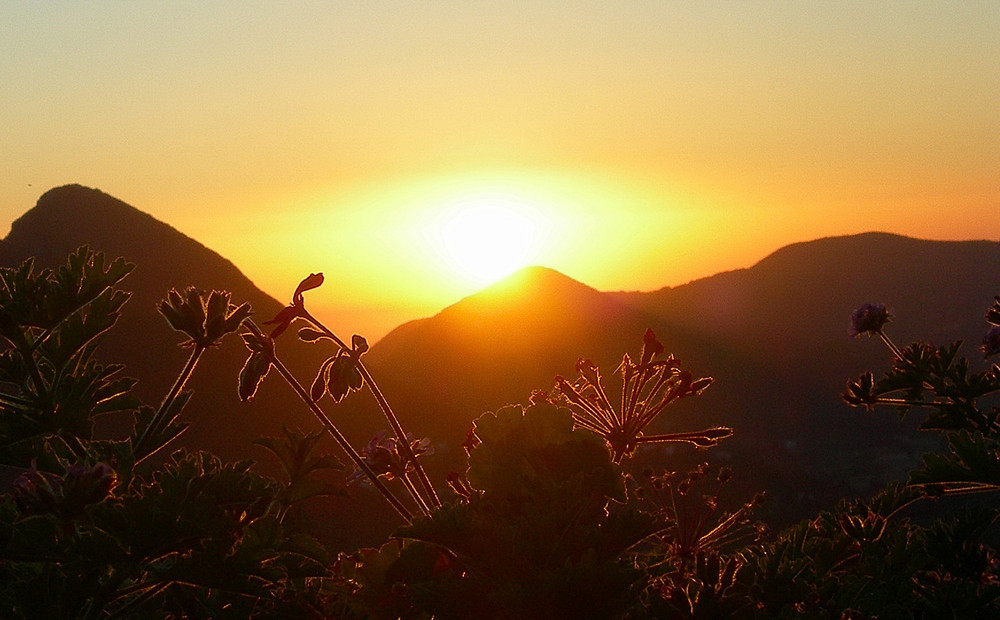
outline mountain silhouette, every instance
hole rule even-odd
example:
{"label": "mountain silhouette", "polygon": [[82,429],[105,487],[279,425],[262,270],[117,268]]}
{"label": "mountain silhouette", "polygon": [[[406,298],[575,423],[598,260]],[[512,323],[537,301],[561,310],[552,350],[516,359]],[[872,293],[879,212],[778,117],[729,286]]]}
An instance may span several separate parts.
{"label": "mountain silhouette", "polygon": [[[111,260],[121,255],[136,266],[121,286],[133,295],[124,308],[118,326],[108,334],[99,351],[104,361],[125,364],[127,374],[140,380],[136,392],[146,402],[157,406],[183,365],[189,353],[177,345],[185,338],[173,331],[155,308],[171,288],[182,290],[189,286],[230,291],[234,303],[250,302],[258,322],[272,317],[283,305],[261,291],[230,262],[186,235],[129,205],[102,192],[75,184],[52,189],[40,197],[36,206],[14,222],[7,237],[0,241],[0,266],[15,266],[34,256],[36,269],[64,264],[66,256],[85,243]],[[228,459],[260,458],[265,468],[269,464],[262,449],[250,447],[252,440],[263,435],[279,435],[282,423],[308,430],[316,425],[304,407],[294,407],[292,391],[279,381],[266,381],[256,399],[249,403],[240,403],[237,393],[237,376],[248,352],[238,337],[230,336],[218,349],[209,351],[187,387],[195,392],[182,417],[192,425],[176,445],[210,450]],[[318,351],[290,340],[282,345],[294,349],[292,365],[304,374],[313,373],[318,360]]]}
{"label": "mountain silhouette", "polygon": [[[765,490],[772,496],[768,517],[779,525],[804,518],[844,497],[866,496],[919,464],[921,454],[940,445],[940,437],[916,432],[919,415],[902,423],[888,411],[871,414],[847,407],[840,399],[846,381],[869,369],[879,372],[889,366],[889,355],[879,340],[849,338],[849,315],[865,302],[886,302],[897,317],[887,328],[901,346],[917,338],[940,344],[962,339],[972,343],[965,354],[977,359],[975,347],[985,330],[984,312],[1000,289],[1000,244],[987,241],[959,242],[922,241],[881,232],[803,242],[782,248],[754,266],[651,292],[599,292],[554,271],[531,267],[426,319],[408,323],[389,333],[367,356],[369,366],[402,416],[419,420],[419,435],[430,435],[444,447],[437,459],[459,461],[455,447],[477,414],[509,402],[526,402],[532,389],[550,389],[556,373],[572,377],[575,360],[585,356],[600,364],[609,386],[614,386],[614,370],[624,353],[637,357],[644,328],[649,327],[694,376],[713,376],[716,382],[701,396],[673,404],[651,430],[666,432],[726,423],[736,434],[713,451],[701,452],[683,445],[657,448],[643,460],[678,469],[707,459],[736,468],[741,493]],[[360,407],[356,419],[371,419],[373,412]]]}
{"label": "mountain silhouette", "polygon": [[[778,526],[811,515],[842,497],[866,496],[890,480],[904,478],[925,451],[939,445],[938,436],[916,433],[917,418],[902,423],[890,412],[867,413],[846,407],[839,398],[847,379],[869,369],[878,372],[888,367],[890,357],[878,339],[849,338],[849,313],[865,302],[887,303],[894,316],[887,331],[901,346],[918,337],[940,345],[961,338],[974,365],[982,363],[974,349],[985,330],[984,312],[1000,288],[1000,243],[985,241],[951,242],[917,240],[883,232],[799,242],[778,250],[753,266],[650,292],[602,292],[543,266],[526,268],[432,316],[404,323],[375,344],[363,359],[408,431],[433,439],[437,452],[426,461],[436,482],[464,462],[460,445],[476,416],[511,403],[526,403],[533,390],[551,390],[554,375],[573,376],[577,358],[590,358],[601,366],[608,386],[614,389],[615,369],[625,353],[637,357],[644,329],[649,328],[695,377],[712,376],[716,381],[703,395],[672,404],[650,430],[664,432],[727,424],[736,434],[711,451],[699,451],[686,445],[655,447],[640,454],[640,464],[679,469],[707,460],[736,469],[736,503],[761,489],[773,496],[764,516]],[[169,226],[97,190],[68,185],[46,193],[0,243],[0,265],[14,265],[33,255],[40,266],[55,266],[81,244],[137,264],[123,286],[134,293],[117,330],[101,348],[108,360],[125,363],[149,402],[161,397],[186,357],[179,340],[154,309],[168,289],[190,286],[231,291],[234,302],[250,301],[260,322],[285,305],[262,293],[227,260]],[[270,378],[250,405],[237,402],[236,376],[247,354],[238,339],[232,339],[207,357],[191,385],[195,394],[185,414],[194,425],[181,442],[232,458],[263,457],[249,442],[260,435],[275,435],[283,422],[307,430],[319,428],[284,383]],[[380,499],[359,489],[353,498],[324,500],[312,517],[342,548],[378,542],[397,524]],[[337,424],[359,446],[387,426],[369,393],[361,392],[336,405],[323,400]],[[278,340],[279,355],[306,383],[330,348],[298,343],[292,329]]]}

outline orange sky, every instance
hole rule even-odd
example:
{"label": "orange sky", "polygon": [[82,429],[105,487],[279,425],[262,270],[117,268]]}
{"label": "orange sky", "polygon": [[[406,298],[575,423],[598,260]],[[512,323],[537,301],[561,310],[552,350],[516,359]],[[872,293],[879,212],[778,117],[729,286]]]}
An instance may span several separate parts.
{"label": "orange sky", "polygon": [[461,251],[446,236],[461,210],[513,212],[524,230],[507,232],[498,219],[486,225],[525,261],[544,264],[601,289],[652,289],[751,264],[785,243],[877,229],[936,239],[1000,239],[1000,2],[717,2],[553,3],[328,2],[4,3],[0,10],[0,228],[4,229],[48,188],[72,182],[98,188],[158,217],[230,258],[263,289],[284,300],[309,271],[324,271],[329,282],[310,299],[339,332],[362,332],[374,340],[403,320],[429,315],[484,285],[459,264],[463,252],[499,252],[487,236]]}

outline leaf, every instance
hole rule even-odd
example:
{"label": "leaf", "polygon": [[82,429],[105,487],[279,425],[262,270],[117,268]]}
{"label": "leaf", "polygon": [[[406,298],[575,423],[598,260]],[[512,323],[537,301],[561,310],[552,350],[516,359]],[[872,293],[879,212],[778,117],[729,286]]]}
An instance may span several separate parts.
{"label": "leaf", "polygon": [[327,373],[327,390],[337,403],[342,400],[353,390],[360,390],[363,386],[363,379],[356,365],[356,360],[350,355],[345,354],[342,350],[329,366]]}
{"label": "leaf", "polygon": [[235,333],[246,319],[250,317],[253,313],[251,305],[245,301],[244,303],[233,309],[231,311],[226,320],[225,327],[225,333]]}
{"label": "leaf", "polygon": [[253,351],[240,371],[238,382],[238,394],[241,401],[246,402],[250,400],[256,393],[262,381],[268,373],[271,366],[272,356],[265,352],[261,351]]}
{"label": "leaf", "polygon": [[470,454],[468,480],[474,487],[483,491],[485,497],[501,503],[518,502],[537,493],[566,492],[570,489],[578,489],[587,497],[593,497],[602,508],[607,498],[624,499],[624,485],[620,471],[612,462],[604,441],[599,436],[580,429],[574,429],[571,411],[546,403],[539,403],[525,409],[519,406],[507,406],[494,413],[483,414],[475,421],[474,432],[481,442]]}
{"label": "leaf", "polygon": [[308,499],[321,496],[336,496],[347,497],[349,494],[345,485],[316,479],[301,479],[290,484],[282,495],[283,500],[286,506],[290,506]]}
{"label": "leaf", "polygon": [[304,434],[298,431],[290,429],[282,425],[284,437],[263,437],[253,441],[254,444],[264,447],[277,457],[290,481],[294,481],[303,477],[316,470],[323,469],[343,470],[343,466],[337,458],[329,454],[314,456],[313,452],[324,434],[320,431],[308,434]]}
{"label": "leaf", "polygon": [[949,435],[949,450],[948,454],[930,453],[924,455],[922,468],[910,473],[910,484],[937,486],[947,493],[993,490],[1000,490],[1000,448],[995,440],[988,439],[980,432],[962,431]]}
{"label": "leaf", "polygon": [[307,327],[302,327],[297,334],[299,339],[305,342],[313,342],[323,338],[329,338],[326,334],[315,329]]}

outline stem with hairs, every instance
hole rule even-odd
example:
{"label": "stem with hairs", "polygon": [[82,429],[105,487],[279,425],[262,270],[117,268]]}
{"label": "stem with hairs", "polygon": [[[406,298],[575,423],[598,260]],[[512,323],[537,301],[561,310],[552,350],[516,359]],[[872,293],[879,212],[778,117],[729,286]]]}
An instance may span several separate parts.
{"label": "stem with hairs", "polygon": [[[206,345],[194,344],[192,351],[184,367],[173,384],[151,420],[138,439],[133,450],[137,458],[137,464],[156,453],[166,445],[165,443],[158,446],[148,447],[148,443],[155,434],[162,432],[169,422],[168,418],[174,403],[194,371],[203,354],[207,349]],[[148,449],[148,453],[142,454]]]}
{"label": "stem with hairs", "polygon": [[[387,500],[400,515],[408,522],[412,519],[412,515],[409,511],[368,465],[333,422],[311,398],[308,392],[280,360],[274,357],[271,363],[324,427],[327,432],[333,437],[353,462],[368,478],[375,487]],[[243,323],[258,339],[266,340],[271,338],[262,332],[256,324],[248,320]]]}
{"label": "stem with hairs", "polygon": [[[413,464],[415,472],[423,490],[427,497],[431,506],[436,508],[441,506],[441,502],[422,465],[413,453],[411,445],[401,424],[370,373],[359,358],[355,364],[364,381],[369,387],[379,406],[389,423],[400,444],[403,454],[407,461]],[[304,318],[343,349],[349,351],[350,349],[344,342],[303,308],[301,308],[302,318]]]}

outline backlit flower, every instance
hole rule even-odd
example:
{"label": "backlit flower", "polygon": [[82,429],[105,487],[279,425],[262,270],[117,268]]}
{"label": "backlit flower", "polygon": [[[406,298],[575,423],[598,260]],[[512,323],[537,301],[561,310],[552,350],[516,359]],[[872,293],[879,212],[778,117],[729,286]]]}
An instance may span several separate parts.
{"label": "backlit flower", "polygon": [[890,314],[885,305],[878,303],[866,303],[854,311],[851,315],[851,336],[857,336],[866,333],[872,334],[881,332],[882,328],[890,319]]}
{"label": "backlit flower", "polygon": [[988,331],[983,340],[982,345],[980,348],[986,358],[987,358],[1000,353],[1000,326],[994,326]]}
{"label": "backlit flower", "polygon": [[[385,476],[390,479],[403,477],[415,468],[402,452],[399,439],[388,435],[387,431],[381,430],[376,433],[369,442],[361,451],[361,456],[370,469],[378,476]],[[410,434],[406,434],[414,458],[424,455],[430,455],[434,453],[434,449],[429,438],[416,439]],[[360,469],[356,469],[348,478],[348,483],[363,478],[364,474]]]}

